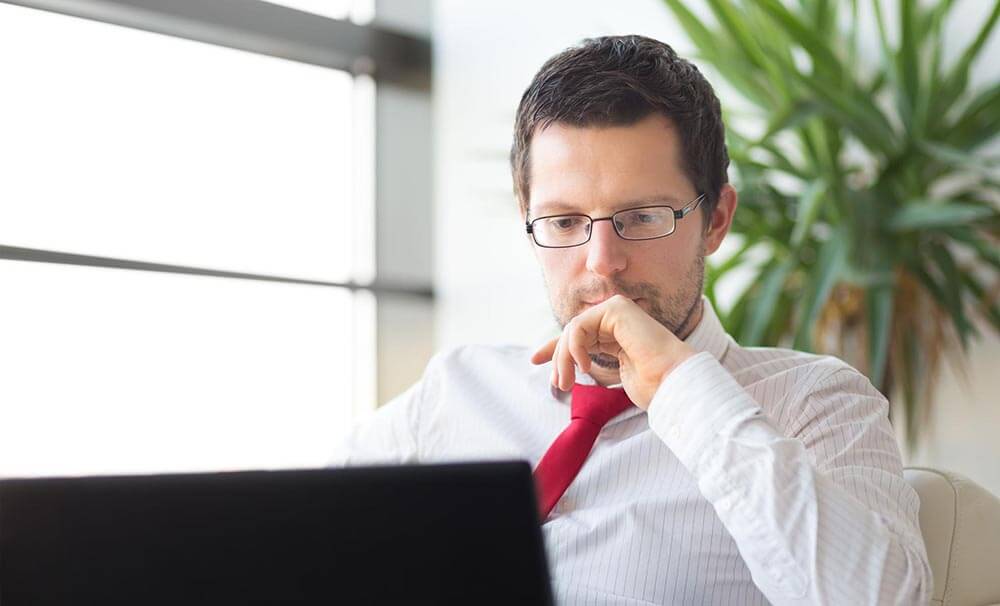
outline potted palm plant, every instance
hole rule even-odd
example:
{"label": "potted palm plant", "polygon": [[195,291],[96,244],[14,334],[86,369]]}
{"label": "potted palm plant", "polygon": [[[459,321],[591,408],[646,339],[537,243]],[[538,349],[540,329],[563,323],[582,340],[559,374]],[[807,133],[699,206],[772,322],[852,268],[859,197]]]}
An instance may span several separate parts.
{"label": "potted palm plant", "polygon": [[758,133],[739,132],[729,119],[728,143],[741,203],[733,225],[740,249],[725,261],[707,266],[706,293],[715,303],[716,285],[731,272],[753,270],[755,277],[722,315],[727,329],[745,345],[782,345],[838,355],[862,370],[883,393],[894,395],[894,414],[902,413],[906,438],[913,444],[932,404],[930,397],[943,360],[959,358],[982,324],[992,333],[1000,332],[1000,158],[988,155],[1000,131],[1000,80],[972,91],[969,74],[1000,16],[999,1],[955,61],[943,61],[943,26],[954,3],[942,0],[933,5],[903,0],[884,14],[880,2],[862,4],[874,12],[881,52],[860,56],[858,4],[810,0],[784,4],[776,0],[707,0],[714,23],[699,18],[680,0],[664,0],[696,46],[700,62],[712,66],[752,109]]}

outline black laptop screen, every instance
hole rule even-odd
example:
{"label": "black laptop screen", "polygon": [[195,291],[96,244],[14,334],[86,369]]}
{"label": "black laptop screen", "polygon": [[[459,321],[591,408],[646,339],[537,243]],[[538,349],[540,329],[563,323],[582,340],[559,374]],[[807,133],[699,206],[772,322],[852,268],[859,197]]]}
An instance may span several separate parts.
{"label": "black laptop screen", "polygon": [[324,470],[125,477],[8,480],[0,482],[0,602],[3,606],[104,604],[550,604],[551,596],[528,466],[523,462],[446,465],[375,467]]}

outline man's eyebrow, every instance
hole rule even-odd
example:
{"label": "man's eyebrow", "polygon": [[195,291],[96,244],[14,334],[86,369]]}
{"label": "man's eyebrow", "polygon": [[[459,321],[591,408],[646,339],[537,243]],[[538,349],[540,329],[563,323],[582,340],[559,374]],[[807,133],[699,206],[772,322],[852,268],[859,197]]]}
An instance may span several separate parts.
{"label": "man's eyebrow", "polygon": [[558,201],[553,201],[536,205],[532,205],[529,211],[529,214],[536,217],[558,214],[567,214],[580,213],[580,210],[570,203]]}
{"label": "man's eyebrow", "polygon": [[[682,200],[672,195],[655,195],[640,198],[622,201],[611,206],[612,212],[637,207],[660,205],[668,205],[678,209],[690,200]],[[563,214],[585,214],[578,206],[568,202],[560,201],[547,201],[531,208],[529,214],[534,217],[539,217]]]}

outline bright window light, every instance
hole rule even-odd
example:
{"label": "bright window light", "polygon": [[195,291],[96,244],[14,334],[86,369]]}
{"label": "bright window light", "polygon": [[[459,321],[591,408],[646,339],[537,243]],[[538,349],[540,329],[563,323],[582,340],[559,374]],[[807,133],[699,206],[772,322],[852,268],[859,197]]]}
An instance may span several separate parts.
{"label": "bright window light", "polygon": [[355,139],[352,121],[358,110],[352,77],[344,72],[166,36],[0,3],[0,75],[4,91],[0,98],[0,244],[191,266],[347,282],[358,265],[354,226],[357,212],[370,213],[366,200],[353,200]]}
{"label": "bright window light", "polygon": [[[338,282],[374,280],[374,84],[368,78],[231,49],[0,3],[0,245],[202,268]],[[311,467],[327,463],[337,440],[358,413],[373,409],[376,401],[375,298],[372,292],[280,282],[0,260],[0,476],[75,475]]]}
{"label": "bright window light", "polygon": [[0,349],[0,477],[308,467],[327,464],[336,441],[356,414],[360,397],[371,398],[372,354],[355,355],[373,341],[373,300],[338,288],[0,260],[0,333],[3,345]]}

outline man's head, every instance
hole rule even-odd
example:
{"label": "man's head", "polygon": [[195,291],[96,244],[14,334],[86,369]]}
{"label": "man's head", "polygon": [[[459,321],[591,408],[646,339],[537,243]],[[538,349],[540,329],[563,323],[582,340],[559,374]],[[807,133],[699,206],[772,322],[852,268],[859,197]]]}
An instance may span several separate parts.
{"label": "man's head", "polygon": [[[719,104],[710,85],[692,64],[678,57],[667,44],[639,36],[593,38],[546,61],[522,97],[517,114],[511,160],[515,191],[523,216],[528,220],[551,215],[582,214],[601,219],[621,210],[650,205],[668,205],[677,210],[705,194],[696,210],[677,222],[672,235],[652,240],[623,240],[609,221],[594,222],[590,242],[573,248],[536,248],[556,317],[562,326],[588,306],[619,293],[636,300],[647,312],[683,339],[699,317],[705,255],[715,252],[727,231],[736,205],[735,191],[726,183],[728,161]],[[612,369],[614,360],[597,360]]]}

